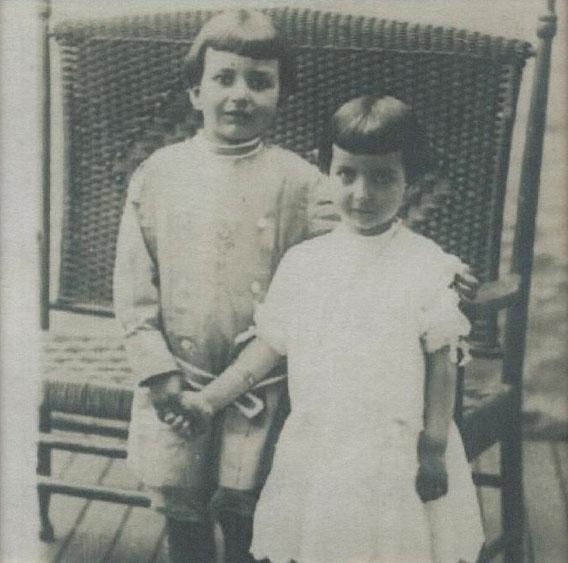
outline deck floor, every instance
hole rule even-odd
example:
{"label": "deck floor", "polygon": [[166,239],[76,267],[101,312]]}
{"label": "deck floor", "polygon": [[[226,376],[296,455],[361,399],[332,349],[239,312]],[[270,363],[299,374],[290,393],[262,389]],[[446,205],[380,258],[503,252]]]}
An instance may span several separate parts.
{"label": "deck floor", "polygon": [[[41,544],[41,560],[46,563],[167,563],[163,517],[151,510],[97,501],[91,501],[53,494],[50,512],[56,535],[55,542]],[[568,547],[568,443],[525,441],[525,488],[529,541],[533,554],[526,559],[527,563],[560,563],[567,560]],[[59,478],[136,489],[137,483],[128,472],[124,460],[113,460],[96,456],[63,452],[53,453],[53,476]],[[498,534],[500,525],[500,512],[498,491],[480,488],[480,500],[482,507],[486,534],[489,540]],[[479,462],[486,471],[498,462],[498,453],[496,449],[488,451]]]}

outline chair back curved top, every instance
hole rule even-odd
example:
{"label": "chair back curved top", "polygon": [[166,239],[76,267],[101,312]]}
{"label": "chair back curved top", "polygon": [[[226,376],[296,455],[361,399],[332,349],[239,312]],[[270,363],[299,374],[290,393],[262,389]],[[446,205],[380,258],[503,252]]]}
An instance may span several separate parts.
{"label": "chair back curved top", "polygon": [[[432,144],[445,161],[451,189],[442,206],[431,207],[414,226],[471,265],[475,274],[483,281],[497,278],[505,187],[513,125],[522,69],[533,48],[527,43],[449,28],[420,25],[315,10],[286,8],[269,10],[284,34],[297,60],[298,76],[296,91],[283,103],[270,135],[273,141],[313,160],[324,126],[332,112],[345,100],[364,93],[381,92],[391,94],[414,106]],[[61,49],[68,142],[69,179],[65,201],[58,307],[111,310],[112,278],[116,238],[129,174],[142,159],[159,146],[195,132],[196,125],[180,80],[181,61],[197,32],[213,12],[193,11],[180,13],[61,24],[53,32]]]}

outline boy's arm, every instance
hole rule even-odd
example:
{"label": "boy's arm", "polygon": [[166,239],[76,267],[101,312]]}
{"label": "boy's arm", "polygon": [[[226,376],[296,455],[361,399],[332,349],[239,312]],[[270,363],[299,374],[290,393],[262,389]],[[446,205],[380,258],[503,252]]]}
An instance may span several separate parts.
{"label": "boy's arm", "polygon": [[418,446],[418,455],[419,467],[416,482],[416,489],[423,502],[434,500],[446,494],[448,486],[445,458],[450,423],[453,417],[456,390],[457,372],[455,365],[449,361],[449,347],[448,346],[426,355],[426,379],[424,404],[424,429],[420,434]]}
{"label": "boy's arm", "polygon": [[[148,249],[135,206],[140,204],[140,197],[143,181],[143,169],[139,169],[133,177],[129,189],[129,194],[125,207],[119,230],[113,285],[114,308],[116,317],[123,329],[125,346],[130,363],[139,384],[156,375],[176,373],[178,369],[175,359],[169,350],[162,332],[159,293],[158,268]],[[168,377],[157,379],[163,381]],[[155,383],[157,378],[152,378]]]}

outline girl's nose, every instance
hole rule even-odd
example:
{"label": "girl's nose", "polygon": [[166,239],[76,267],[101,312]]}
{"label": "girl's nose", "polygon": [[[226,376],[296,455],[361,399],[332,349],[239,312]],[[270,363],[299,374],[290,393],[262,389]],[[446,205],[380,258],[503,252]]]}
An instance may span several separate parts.
{"label": "girl's nose", "polygon": [[250,93],[247,85],[245,79],[236,79],[231,89],[230,95],[231,99],[236,101],[247,100]]}
{"label": "girl's nose", "polygon": [[365,200],[369,197],[369,192],[367,183],[364,177],[358,177],[354,183],[352,192],[354,200]]}

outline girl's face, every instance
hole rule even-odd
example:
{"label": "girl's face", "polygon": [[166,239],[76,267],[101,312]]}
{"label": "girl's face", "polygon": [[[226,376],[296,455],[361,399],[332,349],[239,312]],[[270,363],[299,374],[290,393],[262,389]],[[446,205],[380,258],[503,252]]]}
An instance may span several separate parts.
{"label": "girl's face", "polygon": [[380,233],[392,222],[403,202],[406,183],[401,151],[378,155],[362,155],[350,153],[333,144],[330,171],[330,177],[334,185],[336,196],[336,203],[344,222],[355,232],[368,235]]}
{"label": "girl's face", "polygon": [[225,51],[219,51],[208,47],[205,53],[203,75],[200,85],[190,89],[190,98],[193,106],[203,114],[205,134],[213,141],[228,144],[241,143],[263,135],[274,119],[280,91],[279,60],[259,60]]}

